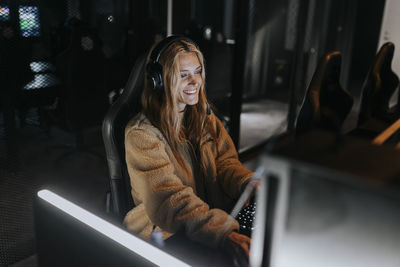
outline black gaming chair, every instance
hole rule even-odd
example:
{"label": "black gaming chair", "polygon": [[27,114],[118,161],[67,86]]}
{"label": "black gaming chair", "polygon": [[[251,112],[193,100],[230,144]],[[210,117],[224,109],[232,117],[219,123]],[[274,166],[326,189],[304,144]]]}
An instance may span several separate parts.
{"label": "black gaming chair", "polygon": [[146,58],[144,55],[137,59],[132,70],[126,85],[122,94],[110,108],[103,121],[102,132],[106,153],[110,176],[110,189],[111,202],[108,208],[115,218],[121,219],[134,205],[131,195],[131,189],[129,176],[127,170],[125,159],[124,136],[125,127],[128,121],[141,110],[140,98],[144,84],[145,66]]}
{"label": "black gaming chair", "polygon": [[400,114],[400,100],[396,107],[389,109],[389,102],[399,83],[399,77],[391,70],[391,65],[394,53],[394,44],[390,42],[386,42],[380,49],[375,58],[363,85],[362,91],[361,104],[358,122],[358,127],[368,129],[377,133],[378,133],[397,120]]}
{"label": "black gaming chair", "polygon": [[301,108],[297,119],[296,130],[296,134],[302,134],[316,128],[331,131],[340,131],[343,123],[346,117],[350,111],[353,104],[353,99],[350,93],[346,90],[342,88],[339,82],[341,65],[341,56],[340,52],[334,51],[326,54],[319,62],[310,84],[308,88]]}

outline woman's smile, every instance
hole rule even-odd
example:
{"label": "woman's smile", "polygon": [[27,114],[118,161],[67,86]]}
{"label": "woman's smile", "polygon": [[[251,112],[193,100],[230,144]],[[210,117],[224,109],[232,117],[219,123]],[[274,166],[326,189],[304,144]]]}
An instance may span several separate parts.
{"label": "woman's smile", "polygon": [[183,92],[186,94],[191,95],[195,95],[197,93],[197,89],[193,89],[189,90],[184,90]]}

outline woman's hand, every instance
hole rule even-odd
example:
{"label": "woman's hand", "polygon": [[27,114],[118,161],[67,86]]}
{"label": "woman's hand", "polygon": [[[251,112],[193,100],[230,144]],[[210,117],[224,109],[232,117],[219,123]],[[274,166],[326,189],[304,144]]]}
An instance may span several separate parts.
{"label": "woman's hand", "polygon": [[232,256],[234,264],[237,266],[248,266],[249,262],[249,251],[251,239],[248,237],[244,235],[240,234],[236,232],[231,232],[225,241],[223,247],[225,251],[226,251]]}

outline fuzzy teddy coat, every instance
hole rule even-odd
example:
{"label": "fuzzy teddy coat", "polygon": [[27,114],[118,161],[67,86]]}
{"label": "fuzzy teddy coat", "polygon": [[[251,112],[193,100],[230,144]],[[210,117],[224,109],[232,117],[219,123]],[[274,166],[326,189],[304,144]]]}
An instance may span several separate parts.
{"label": "fuzzy teddy coat", "polygon": [[205,175],[200,175],[199,166],[188,145],[183,145],[180,151],[187,168],[183,168],[178,163],[170,147],[162,134],[143,114],[139,113],[127,125],[125,132],[125,138],[126,160],[132,188],[132,196],[136,206],[125,216],[124,223],[128,230],[143,237],[148,239],[153,229],[162,231],[164,240],[182,229],[190,239],[215,247],[220,246],[230,232],[238,229],[238,223],[228,214],[253,174],[239,162],[237,152],[229,135],[218,118],[213,114],[208,115],[207,123],[211,123],[211,128],[215,135],[205,132],[201,139],[201,148],[208,161]]}

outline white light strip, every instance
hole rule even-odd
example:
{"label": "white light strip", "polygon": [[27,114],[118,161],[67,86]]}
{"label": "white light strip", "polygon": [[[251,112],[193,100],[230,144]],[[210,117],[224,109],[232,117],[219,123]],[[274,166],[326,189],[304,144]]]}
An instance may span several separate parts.
{"label": "white light strip", "polygon": [[67,200],[48,190],[42,190],[37,193],[39,197],[48,202],[57,208],[68,214],[118,243],[151,262],[159,266],[190,266],[156,247],[136,237],[121,229],[102,219],[87,211]]}

